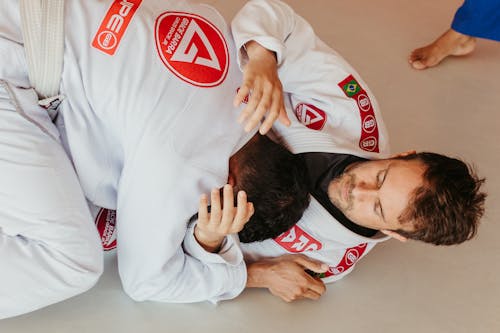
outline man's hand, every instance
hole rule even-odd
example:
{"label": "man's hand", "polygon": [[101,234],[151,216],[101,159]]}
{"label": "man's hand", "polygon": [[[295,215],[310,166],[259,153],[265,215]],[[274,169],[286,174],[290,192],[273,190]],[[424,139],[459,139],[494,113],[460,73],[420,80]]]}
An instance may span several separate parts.
{"label": "man's hand", "polygon": [[223,207],[221,207],[220,189],[213,189],[211,193],[211,212],[208,214],[208,204],[206,195],[201,195],[198,214],[198,221],[194,233],[195,237],[200,245],[208,252],[217,252],[222,242],[227,235],[240,232],[254,213],[254,208],[252,203],[247,202],[247,197],[244,191],[239,192],[237,198],[237,208],[234,207],[234,200],[233,189],[231,185],[225,185],[223,191]]}
{"label": "man's hand", "polygon": [[243,70],[243,83],[238,92],[234,100],[234,105],[239,106],[248,95],[249,97],[248,103],[240,115],[238,120],[241,124],[246,120],[248,120],[245,126],[247,132],[254,128],[265,117],[265,119],[258,131],[263,135],[267,133],[277,119],[286,126],[290,126],[290,121],[286,113],[284,105],[282,84],[278,76],[276,58],[273,52],[266,49],[254,41],[250,41],[245,45],[249,59]]}
{"label": "man's hand", "polygon": [[286,255],[272,259],[264,260],[253,263],[247,265],[247,271],[248,275],[246,288],[258,287],[263,288],[268,288],[272,294],[281,298],[287,302],[305,298],[316,300],[324,293],[326,289],[324,284],[321,279],[310,276],[305,270],[309,270],[318,273],[323,273],[328,269],[327,265],[300,254],[296,255]]}

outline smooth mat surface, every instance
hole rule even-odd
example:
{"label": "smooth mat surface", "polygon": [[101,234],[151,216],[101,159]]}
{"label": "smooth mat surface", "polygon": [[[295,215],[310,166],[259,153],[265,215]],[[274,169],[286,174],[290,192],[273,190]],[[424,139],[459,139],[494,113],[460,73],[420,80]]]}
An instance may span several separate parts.
{"label": "smooth mat surface", "polygon": [[[394,152],[409,150],[429,150],[461,157],[475,164],[480,174],[487,178],[487,212],[477,237],[466,244],[450,247],[436,247],[415,242],[403,244],[393,240],[377,246],[347,278],[329,286],[326,294],[318,301],[303,301],[287,304],[269,294],[266,290],[246,290],[238,299],[215,306],[206,303],[182,305],[146,303],[135,303],[122,292],[113,255],[107,254],[105,273],[96,287],[85,294],[27,315],[0,321],[0,333],[35,332],[39,333],[128,332],[158,333],[163,332],[285,332],[382,332],[491,333],[500,332],[500,203],[500,181],[498,177],[500,158],[500,43],[480,40],[473,55],[446,60],[440,67],[420,72],[410,69],[406,59],[410,51],[431,41],[446,29],[461,1],[359,0],[355,1],[323,0],[287,0],[293,7],[311,23],[320,37],[341,53],[360,73],[378,98],[390,133]],[[244,0],[213,0],[207,2],[215,5],[229,19]]]}

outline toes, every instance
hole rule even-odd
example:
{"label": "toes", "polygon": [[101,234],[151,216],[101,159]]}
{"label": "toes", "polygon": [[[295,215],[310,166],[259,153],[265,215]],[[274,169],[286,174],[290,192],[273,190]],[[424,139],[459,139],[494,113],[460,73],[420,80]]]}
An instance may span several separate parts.
{"label": "toes", "polygon": [[412,67],[415,69],[420,70],[424,69],[428,67],[425,63],[419,60],[417,60],[412,62],[411,63]]}
{"label": "toes", "polygon": [[412,64],[417,61],[421,61],[422,59],[423,58],[421,53],[420,52],[416,52],[419,50],[414,50],[408,57],[408,61],[411,65]]}

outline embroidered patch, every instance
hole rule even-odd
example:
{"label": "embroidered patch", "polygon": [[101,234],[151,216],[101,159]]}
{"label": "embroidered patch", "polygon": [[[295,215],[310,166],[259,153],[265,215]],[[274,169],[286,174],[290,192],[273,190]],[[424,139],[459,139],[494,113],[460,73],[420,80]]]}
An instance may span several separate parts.
{"label": "embroidered patch", "polygon": [[92,44],[93,47],[109,55],[114,55],[126,30],[136,11],[143,0],[115,0],[111,5],[98,30],[94,37]]}
{"label": "embroidered patch", "polygon": [[374,116],[370,115],[367,115],[363,120],[362,126],[363,130],[367,133],[372,133],[376,130],[377,126],[377,124]]}
{"label": "embroidered patch", "polygon": [[295,224],[291,229],[284,233],[274,239],[274,241],[282,247],[289,252],[296,253],[319,250],[322,248],[322,244]]}
{"label": "embroidered patch", "polygon": [[359,93],[360,92],[361,88],[356,80],[351,76],[348,77],[348,78],[341,83],[341,87],[345,93],[348,97],[352,97]]}
{"label": "embroidered patch", "polygon": [[360,115],[361,121],[361,134],[359,143],[359,147],[363,150],[371,152],[379,152],[379,135],[377,123],[372,103],[366,92],[351,74],[337,85],[342,89],[346,96],[356,101]]}
{"label": "embroidered patch", "polygon": [[373,151],[378,152],[378,141],[376,137],[374,136],[370,136],[362,139],[359,144],[360,148],[366,151],[370,151],[371,152]]}
{"label": "embroidered patch", "polygon": [[346,271],[354,265],[363,255],[367,248],[367,243],[363,243],[355,247],[348,248],[345,252],[341,260],[338,265],[334,267],[330,267],[328,271],[320,277],[327,277],[341,274]]}
{"label": "embroidered patch", "polygon": [[213,87],[222,83],[226,77],[229,65],[229,56],[227,44],[222,34],[217,27],[203,17],[194,14],[174,12],[166,12],[157,18],[155,28],[155,35],[157,50],[162,61],[169,70],[181,79],[193,85],[203,87]]}
{"label": "embroidered patch", "polygon": [[116,247],[116,211],[114,210],[102,208],[97,215],[95,222],[97,229],[101,238],[102,245],[104,250],[107,251],[117,248]]}
{"label": "embroidered patch", "polygon": [[298,120],[308,128],[314,130],[322,130],[327,120],[327,114],[320,109],[312,105],[308,104],[301,103],[296,106],[295,111],[296,116]]}

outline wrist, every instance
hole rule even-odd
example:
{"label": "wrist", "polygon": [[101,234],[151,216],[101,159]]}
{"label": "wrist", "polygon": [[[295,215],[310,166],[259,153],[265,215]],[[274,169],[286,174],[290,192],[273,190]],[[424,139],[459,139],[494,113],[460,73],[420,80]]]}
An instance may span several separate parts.
{"label": "wrist", "polygon": [[199,244],[202,247],[208,252],[214,253],[219,252],[220,248],[221,245],[224,239],[224,237],[209,235],[201,230],[196,226],[195,225],[194,235],[196,240]]}
{"label": "wrist", "polygon": [[268,266],[265,261],[259,261],[251,263],[247,263],[247,279],[246,288],[263,288],[267,286],[266,279],[266,273]]}
{"label": "wrist", "polygon": [[243,45],[249,59],[260,58],[264,57],[271,58],[275,61],[277,61],[277,57],[275,52],[272,51],[267,49],[257,42],[253,40],[250,41]]}

